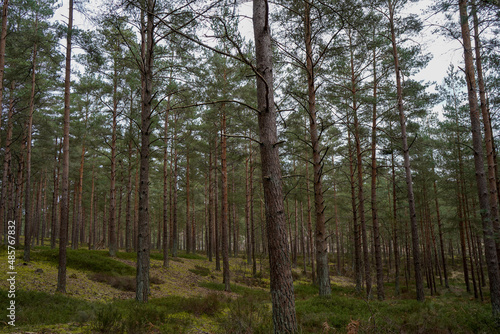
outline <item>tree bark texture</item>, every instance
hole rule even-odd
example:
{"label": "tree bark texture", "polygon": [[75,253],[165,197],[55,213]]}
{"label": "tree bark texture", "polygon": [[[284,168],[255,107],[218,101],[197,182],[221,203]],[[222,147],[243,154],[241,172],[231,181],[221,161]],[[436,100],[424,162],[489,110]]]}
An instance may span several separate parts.
{"label": "tree bark texture", "polygon": [[500,319],[500,280],[494,232],[491,214],[491,209],[492,205],[489,201],[487,180],[484,170],[484,163],[482,141],[480,120],[476,89],[475,73],[473,63],[473,59],[467,10],[467,0],[460,0],[459,5],[461,32],[463,41],[465,64],[465,72],[468,91],[468,95],[474,156],[476,179],[480,208],[483,231],[485,252],[490,286],[491,300],[493,316],[498,323]]}
{"label": "tree bark texture", "polygon": [[[31,89],[28,120],[27,131],[26,160],[25,170],[26,168],[26,182],[25,205],[25,210],[24,214],[25,218],[25,240],[23,260],[29,263],[30,259],[32,228],[31,197],[31,177],[32,139],[33,117],[35,97],[36,79],[37,44],[35,40],[33,47],[32,68]],[[37,33],[38,27],[38,16],[35,23],[35,34]]]}
{"label": "tree bark texture", "polygon": [[308,87],[308,99],[309,129],[311,140],[313,163],[313,170],[314,180],[313,185],[315,202],[316,224],[316,266],[317,274],[317,281],[320,296],[327,296],[331,295],[331,289],[329,275],[327,238],[324,200],[322,186],[322,175],[323,163],[321,154],[318,130],[318,124],[316,108],[316,99],[315,78],[312,49],[312,37],[310,13],[310,3],[305,1],[305,36],[306,58],[306,63]]}
{"label": "tree bark texture", "polygon": [[69,214],[69,166],[70,162],[69,151],[70,145],[69,141],[70,119],[70,90],[71,58],[72,31],[73,23],[73,0],[69,0],[69,10],[66,55],[65,82],[64,102],[63,149],[61,191],[61,212],[60,225],[59,248],[59,262],[58,275],[57,292],[66,293],[66,252],[68,236]]}
{"label": "tree bark texture", "polygon": [[222,208],[221,212],[222,216],[221,222],[222,244],[223,272],[223,281],[225,285],[225,292],[231,292],[230,283],[229,258],[228,239],[229,210],[228,195],[228,189],[227,152],[227,141],[226,132],[227,130],[225,105],[223,103],[222,108],[222,115],[221,126],[222,130],[221,139],[221,163],[222,185]]}
{"label": "tree bark texture", "polygon": [[498,200],[497,177],[497,170],[492,128],[489,109],[487,106],[486,91],[483,74],[481,51],[481,43],[479,33],[479,21],[477,15],[477,9],[475,0],[471,0],[474,26],[475,57],[477,76],[477,86],[479,90],[480,103],[480,107],[483,121],[485,138],[484,136],[488,168],[488,180],[489,198],[491,210],[491,218],[496,238],[497,259],[500,259],[500,229]]}
{"label": "tree bark texture", "polygon": [[403,94],[401,80],[401,68],[400,70],[398,51],[396,41],[396,36],[394,24],[394,9],[392,1],[388,0],[389,8],[391,35],[391,39],[393,50],[393,54],[395,70],[397,91],[397,106],[400,118],[402,145],[403,154],[407,188],[407,192],[409,208],[412,243],[412,249],[415,274],[415,278],[417,298],[418,301],[423,301],[425,300],[421,267],[418,226],[417,224],[415,204],[412,175],[410,163],[409,147],[407,142],[406,119],[403,103]]}
{"label": "tree bark texture", "polygon": [[[151,240],[149,218],[149,171],[150,149],[150,132],[153,92],[153,76],[154,22],[155,0],[148,0],[145,9],[141,14],[141,27],[144,31],[141,35],[142,40],[141,47],[142,45],[141,55],[142,59],[141,78],[142,83],[141,100],[141,136],[140,159],[139,208],[137,243],[137,251],[136,300],[147,303],[150,290],[149,276],[150,264],[150,254]],[[146,22],[144,22],[144,13],[146,16]]]}
{"label": "tree bark texture", "polygon": [[258,118],[263,186],[266,210],[266,224],[268,240],[270,269],[270,286],[272,302],[274,333],[294,333],[298,331],[295,309],[295,301],[293,289],[293,281],[289,254],[287,250],[286,227],[283,198],[282,179],[279,157],[276,119],[277,115],[274,102],[271,36],[269,21],[269,5],[267,0],[253,0],[253,23],[257,65],[256,69],[257,81]]}

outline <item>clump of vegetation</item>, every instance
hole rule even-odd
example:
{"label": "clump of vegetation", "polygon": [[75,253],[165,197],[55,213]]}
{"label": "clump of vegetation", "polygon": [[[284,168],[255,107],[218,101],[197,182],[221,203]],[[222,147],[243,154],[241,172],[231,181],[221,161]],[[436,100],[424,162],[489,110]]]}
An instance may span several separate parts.
{"label": "clump of vegetation", "polygon": [[[30,325],[31,326],[56,324],[65,323],[82,322],[82,315],[89,314],[93,313],[94,303],[60,294],[51,294],[43,292],[31,291],[17,290],[15,299],[16,303],[16,326]],[[7,290],[0,290],[0,305],[8,305],[9,302]],[[0,315],[2,319],[6,319],[6,308],[1,308]],[[0,322],[0,326],[5,326],[6,322]]]}
{"label": "clump of vegetation", "polygon": [[94,281],[108,284],[114,288],[124,291],[128,291],[135,292],[136,288],[136,278],[132,276],[116,276],[100,273],[95,273],[88,277]]}
{"label": "clump of vegetation", "polygon": [[273,328],[271,311],[271,307],[270,303],[263,303],[258,299],[250,297],[240,297],[232,302],[230,306],[227,314],[220,318],[220,323],[224,333],[232,334],[243,333],[265,334],[273,332]]}
{"label": "clump of vegetation", "polygon": [[122,332],[122,315],[120,311],[112,304],[104,305],[98,307],[95,313],[95,317],[91,323],[91,330],[98,333],[118,333]]}
{"label": "clump of vegetation", "polygon": [[[102,256],[108,252],[102,251],[92,251],[83,249],[77,250],[73,250],[67,249],[67,268],[70,268],[90,272],[107,274],[117,276],[135,275],[135,268],[107,256]],[[56,249],[40,248],[31,252],[31,260],[48,262],[56,266],[58,265],[58,250]]]}
{"label": "clump of vegetation", "polygon": [[[136,292],[136,277],[132,276],[118,276],[101,273],[95,273],[91,275],[90,274],[89,278],[94,281],[108,284],[114,288],[124,291]],[[166,282],[155,276],[150,277],[150,284],[162,284]]]}
{"label": "clump of vegetation", "polygon": [[[237,284],[230,284],[231,292],[239,294],[245,297],[251,297],[258,300],[263,301],[269,301],[270,299],[269,291],[261,289],[255,289],[247,287],[242,286]],[[200,282],[199,286],[209,289],[219,291],[224,291],[225,285],[221,283],[209,282]]]}
{"label": "clump of vegetation", "polygon": [[470,333],[477,332],[494,332],[494,324],[489,306],[472,300],[465,309],[459,299],[451,297],[445,300],[429,299],[422,303],[412,299],[398,299],[382,301],[364,299],[357,296],[353,288],[349,287],[332,286],[332,296],[327,298],[317,296],[312,286],[300,285],[295,287],[297,317],[304,333],[314,333],[323,331],[325,324],[332,329],[344,331],[353,320],[359,323],[360,331],[369,333],[406,332],[419,332],[423,333],[450,332]]}
{"label": "clump of vegetation", "polygon": [[189,271],[197,275],[202,276],[206,276],[210,275],[210,269],[206,267],[198,266],[200,265],[195,265],[195,268],[193,269],[189,269]]}
{"label": "clump of vegetation", "polygon": [[200,260],[207,260],[207,258],[206,257],[195,253],[191,253],[179,252],[178,255],[178,257],[187,259]]}
{"label": "clump of vegetation", "polygon": [[227,301],[219,294],[215,293],[211,293],[204,297],[194,297],[186,299],[183,303],[183,309],[187,312],[199,316],[204,315],[213,316],[219,312],[223,306]]}

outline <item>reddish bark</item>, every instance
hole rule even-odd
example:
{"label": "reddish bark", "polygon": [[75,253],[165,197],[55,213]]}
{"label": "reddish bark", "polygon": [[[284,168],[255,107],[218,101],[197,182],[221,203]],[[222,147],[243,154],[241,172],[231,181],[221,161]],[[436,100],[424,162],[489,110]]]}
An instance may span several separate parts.
{"label": "reddish bark", "polygon": [[406,118],[403,105],[403,93],[401,79],[401,74],[398,51],[396,41],[396,35],[394,23],[394,9],[392,0],[388,0],[389,10],[389,17],[391,33],[391,39],[393,51],[394,64],[396,77],[397,99],[397,107],[399,112],[401,131],[402,146],[406,179],[411,231],[412,241],[412,251],[415,274],[415,280],[417,296],[418,301],[425,301],[420,259],[419,242],[419,237],[416,214],[413,186],[412,173],[410,163],[409,146],[407,141],[406,122]]}
{"label": "reddish bark", "polygon": [[461,30],[464,50],[465,68],[470,114],[476,179],[480,208],[484,239],[485,255],[486,257],[490,287],[492,309],[493,315],[497,322],[500,317],[500,279],[493,224],[492,225],[491,207],[493,206],[488,195],[488,187],[486,177],[484,170],[484,165],[481,129],[478,104],[477,100],[475,74],[470,36],[470,31],[468,22],[467,5],[467,0],[459,0],[459,6]]}
{"label": "reddish bark", "polygon": [[61,189],[61,211],[59,249],[59,261],[58,278],[57,291],[64,293],[66,292],[66,251],[68,236],[69,212],[69,140],[70,118],[70,92],[71,56],[72,33],[73,21],[73,0],[69,0],[69,11],[67,37],[66,56],[65,81],[64,104],[64,115],[63,130],[64,128],[63,147],[62,176]]}
{"label": "reddish bark", "polygon": [[297,322],[295,310],[295,300],[293,290],[293,281],[286,241],[286,225],[284,211],[282,180],[279,158],[276,118],[277,115],[274,102],[272,64],[272,53],[269,20],[269,3],[265,0],[254,0],[253,15],[254,36],[256,51],[257,95],[258,107],[258,121],[260,136],[262,178],[266,208],[266,225],[269,251],[270,273],[270,286],[272,302],[274,333],[297,333]]}

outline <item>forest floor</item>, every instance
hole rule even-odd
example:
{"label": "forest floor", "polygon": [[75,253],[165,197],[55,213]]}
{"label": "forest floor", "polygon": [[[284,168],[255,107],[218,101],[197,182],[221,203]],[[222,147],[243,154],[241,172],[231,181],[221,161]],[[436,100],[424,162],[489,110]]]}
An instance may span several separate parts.
{"label": "forest floor", "polygon": [[[147,305],[135,302],[135,253],[120,252],[114,259],[104,250],[68,250],[67,275],[67,294],[56,293],[58,252],[47,247],[37,247],[31,251],[31,261],[26,263],[22,260],[23,250],[17,250],[15,266],[16,277],[14,298],[8,297],[9,283],[5,278],[0,281],[0,332],[5,333],[212,333],[272,333],[272,325],[267,260],[257,262],[257,274],[252,276],[252,269],[242,257],[231,257],[231,293],[223,292],[222,272],[215,269],[215,258],[211,263],[205,255],[180,253],[177,258],[171,258],[167,269],[163,267],[162,253],[151,252],[151,293]],[[498,333],[493,323],[487,293],[482,301],[474,299],[472,295],[466,292],[462,277],[457,272],[450,281],[450,289],[439,288],[436,296],[427,296],[424,303],[416,302],[414,290],[403,287],[400,296],[394,296],[394,284],[385,284],[386,300],[366,299],[363,293],[356,292],[352,279],[344,276],[331,276],[332,296],[327,298],[317,296],[317,288],[311,284],[310,275],[303,274],[300,264],[293,270],[297,316],[301,333]],[[8,325],[7,308],[12,299],[16,302],[15,327]],[[6,248],[0,248],[0,272],[10,272]]]}

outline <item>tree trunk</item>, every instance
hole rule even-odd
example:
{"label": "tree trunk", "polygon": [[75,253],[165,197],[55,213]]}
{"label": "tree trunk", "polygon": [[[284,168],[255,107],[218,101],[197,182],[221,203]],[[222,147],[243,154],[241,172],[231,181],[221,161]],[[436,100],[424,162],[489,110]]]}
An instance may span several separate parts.
{"label": "tree trunk", "polygon": [[208,231],[208,235],[207,252],[210,262],[214,261],[213,260],[213,247],[214,243],[213,228],[213,191],[214,193],[213,186],[213,166],[212,149],[210,144],[209,153],[209,164],[208,187],[208,227],[207,225]]}
{"label": "tree trunk", "polygon": [[110,196],[109,219],[109,253],[111,257],[115,257],[117,252],[116,223],[116,151],[117,129],[118,98],[117,90],[118,84],[117,62],[115,59],[113,65],[114,70],[113,77],[113,97],[112,120],[111,156],[110,159],[111,164],[110,173]]}
{"label": "tree trunk", "polygon": [[88,246],[89,250],[90,250],[94,249],[95,243],[95,230],[96,220],[94,219],[97,208],[96,201],[94,200],[95,192],[95,168],[93,163],[92,168],[92,181],[91,188],[90,209],[90,214],[89,233],[89,237]]}
{"label": "tree trunk", "polygon": [[[179,246],[178,243],[179,238],[178,233],[178,211],[177,213],[178,205],[178,164],[177,141],[177,134],[174,135],[173,162],[173,175],[172,177],[173,187],[172,210],[171,208],[172,216],[172,233],[171,238],[172,257],[177,257],[178,249]],[[175,129],[177,129],[177,115],[175,115]]]}
{"label": "tree trunk", "polygon": [[490,211],[493,204],[489,202],[488,195],[488,189],[486,177],[484,170],[483,149],[482,144],[481,129],[476,91],[475,73],[473,63],[473,59],[467,10],[467,0],[459,0],[460,20],[464,51],[465,65],[465,72],[468,90],[468,94],[474,155],[476,177],[484,239],[485,252],[487,263],[491,297],[492,310],[495,321],[499,321],[500,315],[500,280],[494,232],[491,213]]}
{"label": "tree trunk", "polygon": [[376,53],[374,48],[373,55],[373,97],[372,122],[371,145],[371,206],[374,242],[376,269],[377,291],[377,298],[380,300],[384,300],[385,296],[383,274],[383,266],[381,253],[380,236],[377,206],[377,165],[376,154],[377,132],[376,134],[377,126],[377,90],[378,80],[377,76]]}
{"label": "tree trunk", "polygon": [[248,156],[245,162],[245,176],[246,174],[245,195],[246,199],[245,204],[245,216],[246,236],[245,240],[246,248],[246,252],[247,264],[250,265],[252,264],[251,242],[250,221],[250,195],[251,191],[250,186],[250,161],[252,152],[250,148],[250,142],[247,147]]}
{"label": "tree trunk", "polygon": [[[33,47],[32,67],[31,90],[29,109],[27,132],[26,161],[26,182],[25,205],[25,210],[24,214],[25,218],[25,240],[23,260],[29,263],[30,259],[32,226],[31,201],[31,171],[32,139],[33,116],[35,99],[36,77],[37,46],[36,40]],[[38,26],[38,15],[35,22],[35,35],[37,34]]]}
{"label": "tree trunk", "polygon": [[169,201],[169,189],[168,166],[168,143],[169,141],[168,124],[170,108],[170,95],[167,99],[167,110],[165,111],[164,130],[164,141],[163,164],[163,267],[168,268],[169,266],[169,241],[168,237],[169,225],[169,215],[168,211]]}
{"label": "tree trunk", "polygon": [[221,221],[222,243],[223,271],[223,281],[225,285],[225,292],[231,292],[230,283],[229,258],[228,241],[228,233],[227,228],[229,223],[228,220],[229,214],[228,193],[227,160],[227,148],[226,125],[226,111],[224,103],[221,107],[222,111],[222,117],[221,126],[222,130],[221,141],[221,163],[222,185],[222,217]]}
{"label": "tree trunk", "polygon": [[[238,255],[239,249],[239,223],[237,217],[236,210],[236,206],[237,208],[236,202],[233,202],[232,204],[233,236],[233,253],[235,257]],[[232,193],[234,194],[236,193],[235,182],[235,167],[233,167],[232,189]]]}
{"label": "tree trunk", "polygon": [[309,184],[309,162],[306,162],[306,182],[307,204],[307,209],[308,215],[307,219],[308,227],[308,237],[309,251],[311,267],[312,282],[315,284],[316,282],[315,258],[314,245],[313,241],[312,218],[312,210],[310,197]]}
{"label": "tree trunk", "polygon": [[[2,8],[2,24],[0,36],[0,128],[1,128],[3,109],[3,81],[5,65],[5,54],[7,30],[8,8],[8,0],[4,0]],[[0,219],[1,233],[3,233],[4,243],[6,246],[8,242],[7,225],[8,220],[4,216],[8,207],[7,202],[7,188],[6,184],[7,180],[7,174],[5,168],[2,178],[2,184],[0,188]],[[13,110],[13,97],[11,96],[9,105],[8,116],[7,135],[9,131],[9,120],[12,121],[12,117],[11,110]],[[5,148],[4,162],[8,161],[7,168],[7,172],[10,167],[10,153],[7,161],[7,151],[10,150],[11,141]],[[17,233],[16,234],[16,246],[19,246],[19,235],[21,224],[21,219],[18,219],[16,226]],[[1,147],[1,135],[0,137],[0,149]],[[12,87],[16,85],[12,82]],[[11,138],[12,136],[12,127],[11,129]],[[10,90],[13,91],[13,88]]]}
{"label": "tree trunk", "polygon": [[362,288],[362,281],[361,258],[361,245],[360,241],[359,228],[357,216],[356,200],[355,181],[355,177],[352,147],[351,137],[351,133],[352,132],[348,131],[348,141],[349,159],[350,177],[351,199],[351,204],[353,221],[354,255],[354,264],[356,287],[356,291],[360,292]]}
{"label": "tree trunk", "polygon": [[219,199],[218,168],[217,169],[218,164],[218,160],[217,139],[215,139],[214,163],[214,172],[215,176],[214,181],[214,223],[215,251],[216,271],[221,271],[220,262],[220,242],[219,213],[218,215]]}
{"label": "tree trunk", "polygon": [[133,118],[132,118],[134,110],[133,99],[133,91],[131,88],[130,107],[129,127],[128,150],[128,166],[127,185],[126,189],[127,193],[126,216],[125,221],[125,246],[126,252],[131,252],[133,248],[132,235],[133,228],[132,225],[132,217],[131,213],[132,199],[132,160],[133,152],[132,148],[133,134]]}
{"label": "tree trunk", "polygon": [[[7,226],[5,216],[7,212],[9,207],[8,202],[8,189],[7,185],[12,182],[11,171],[12,155],[11,150],[13,131],[13,122],[14,102],[14,98],[13,94],[15,87],[15,82],[13,81],[11,85],[10,94],[10,99],[7,120],[7,126],[6,141],[4,157],[4,166],[2,178],[1,192],[0,215],[0,219],[2,220],[4,239],[4,243],[7,244],[8,240],[7,230]],[[19,225],[21,225],[21,220],[19,220]]]}
{"label": "tree trunk", "polygon": [[[191,235],[190,230],[191,232],[190,221],[190,177],[189,154],[189,147],[186,147],[186,246],[185,248],[187,253],[190,253],[191,243]],[[190,133],[189,136],[190,138]]]}
{"label": "tree trunk", "polygon": [[[78,200],[77,201],[77,208],[76,212],[77,216],[77,222],[76,227],[82,229],[80,234],[80,238],[84,236],[83,223],[83,207],[82,203],[83,191],[83,181],[84,165],[86,148],[85,147],[86,135],[86,131],[82,141],[82,150],[80,160],[79,178],[78,182],[77,195]],[[88,109],[85,115],[85,129],[87,128],[88,116]],[[78,246],[78,233],[72,232],[75,235],[74,242]]]}
{"label": "tree trunk", "polygon": [[358,192],[358,207],[359,219],[363,249],[363,259],[364,265],[365,283],[367,298],[371,298],[371,291],[372,287],[371,276],[371,268],[369,254],[367,233],[366,224],[364,204],[363,169],[361,142],[359,125],[357,113],[358,112],[356,75],[354,71],[354,57],[351,37],[351,33],[349,32],[351,74],[351,82],[352,106],[354,126],[354,138],[356,150],[356,164]]}
{"label": "tree trunk", "polygon": [[308,87],[308,109],[310,125],[309,129],[311,140],[313,163],[313,169],[314,181],[313,185],[315,198],[316,226],[316,248],[317,280],[320,296],[331,296],[331,289],[329,275],[327,238],[324,200],[322,186],[322,174],[323,160],[320,154],[321,152],[319,139],[316,108],[316,99],[315,76],[313,61],[311,24],[310,13],[310,3],[305,1],[305,36],[306,58],[306,63]]}
{"label": "tree trunk", "polygon": [[477,88],[479,89],[480,105],[484,127],[484,136],[488,168],[488,180],[489,198],[491,209],[490,213],[496,238],[496,243],[497,259],[500,259],[500,226],[499,217],[498,196],[495,153],[493,139],[492,126],[490,120],[490,112],[487,106],[486,93],[485,85],[483,75],[481,51],[481,44],[479,34],[479,23],[477,15],[477,9],[475,0],[471,0],[474,26],[475,57],[477,76]]}
{"label": "tree trunk", "polygon": [[[334,172],[333,179],[333,196],[334,208],[335,230],[335,245],[337,265],[337,275],[342,275],[343,268],[341,265],[341,254],[340,250],[339,229],[338,204],[337,203],[337,184],[335,174]],[[334,167],[335,163],[333,154],[332,157],[332,167],[335,171]]]}
{"label": "tree trunk", "polygon": [[52,211],[51,222],[51,249],[55,249],[56,245],[56,237],[57,233],[56,233],[58,222],[59,194],[59,171],[61,154],[61,150],[62,146],[58,143],[58,139],[56,136],[55,146],[56,150],[55,151],[54,159],[55,161],[54,165],[53,180],[54,183],[53,188]]}
{"label": "tree trunk", "polygon": [[[392,205],[393,231],[394,254],[395,270],[395,294],[397,297],[400,293],[400,283],[399,279],[400,273],[400,261],[398,233],[397,205],[396,184],[395,164],[394,157],[394,148],[391,147],[391,167],[392,189]],[[389,122],[390,130],[392,132],[391,126],[392,122]]]}
{"label": "tree trunk", "polygon": [[[45,177],[45,180],[43,188],[43,193],[42,214],[42,226],[41,241],[41,245],[44,246],[44,240],[46,237],[48,233],[48,228],[47,224],[48,220],[48,206],[47,202],[48,190],[48,177]],[[44,174],[45,176],[45,172],[44,170]]]}
{"label": "tree trunk", "polygon": [[445,254],[444,249],[444,247],[442,225],[438,200],[436,180],[435,179],[433,183],[435,199],[436,211],[438,227],[439,240],[440,244],[440,248],[441,258],[443,270],[445,285],[446,288],[449,288],[448,275],[447,271]]}
{"label": "tree trunk", "polygon": [[63,149],[62,176],[61,191],[62,189],[61,204],[60,237],[59,240],[59,261],[58,278],[57,291],[64,293],[66,292],[66,251],[68,235],[69,211],[69,139],[70,117],[70,88],[71,58],[71,51],[73,19],[73,0],[69,0],[69,12],[67,38],[66,55],[65,81],[64,104],[64,126]]}
{"label": "tree trunk", "polygon": [[253,174],[254,169],[253,164],[253,150],[250,144],[250,153],[251,151],[249,164],[250,166],[249,183],[250,199],[249,197],[250,205],[250,209],[249,207],[250,213],[250,242],[252,270],[252,275],[255,276],[256,274],[256,243],[255,230],[254,207],[254,203]]}
{"label": "tree trunk", "polygon": [[277,115],[274,102],[272,63],[272,50],[269,19],[269,3],[265,0],[253,0],[253,23],[256,52],[256,66],[257,84],[258,120],[260,139],[262,178],[266,208],[266,223],[269,251],[270,273],[270,286],[272,302],[274,333],[294,333],[298,331],[295,309],[295,301],[293,289],[293,281],[289,256],[286,241],[286,225],[284,211],[282,180],[279,157],[276,119]]}
{"label": "tree trunk", "polygon": [[[0,37],[0,106],[3,106],[3,81],[5,65],[5,58],[6,40],[7,32],[8,10],[8,6],[9,0],[4,0],[2,8],[2,23]],[[0,129],[1,127],[3,108],[0,108]],[[0,148],[1,146],[1,136],[0,138]],[[4,219],[0,215],[0,219]]]}
{"label": "tree trunk", "polygon": [[[140,160],[139,210],[139,214],[137,242],[137,271],[136,280],[137,284],[136,293],[136,300],[140,302],[147,302],[150,290],[149,277],[151,240],[149,218],[149,175],[151,116],[152,112],[153,88],[153,74],[154,24],[155,0],[148,0],[146,4],[145,10],[141,11],[141,56],[142,60],[141,77],[142,86],[141,95],[141,137]],[[144,23],[144,13],[147,18]]]}
{"label": "tree trunk", "polygon": [[406,128],[406,118],[403,107],[403,95],[398,52],[396,42],[396,36],[394,24],[394,8],[392,4],[392,0],[388,0],[390,17],[391,39],[393,50],[394,63],[396,76],[397,96],[398,101],[397,103],[400,119],[403,155],[404,159],[404,164],[406,176],[407,192],[409,208],[412,240],[412,249],[415,272],[415,279],[417,296],[417,300],[421,302],[425,300],[420,260],[419,241],[418,229],[416,215],[412,176],[410,163],[409,146],[408,147]]}

